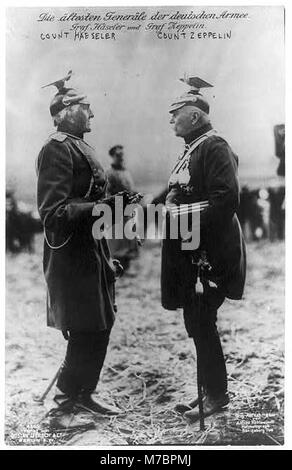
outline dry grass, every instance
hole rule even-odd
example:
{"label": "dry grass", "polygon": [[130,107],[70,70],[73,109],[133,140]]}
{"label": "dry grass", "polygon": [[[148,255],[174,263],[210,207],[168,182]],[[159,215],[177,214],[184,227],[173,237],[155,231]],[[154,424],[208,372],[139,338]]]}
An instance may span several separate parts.
{"label": "dry grass", "polygon": [[[261,444],[278,445],[283,443],[283,425],[284,315],[284,245],[263,243],[248,245],[249,270],[245,299],[239,302],[226,301],[219,314],[219,325],[227,363],[231,401],[228,411],[206,419],[206,432],[200,432],[198,424],[190,425],[172,409],[177,401],[192,398],[196,389],[195,357],[193,343],[186,337],[180,312],[166,312],[160,306],[159,278],[160,270],[160,251],[158,245],[148,243],[143,249],[140,258],[134,261],[129,275],[119,281],[117,292],[119,310],[98,392],[107,401],[117,404],[125,413],[115,418],[91,416],[96,428],[82,433],[51,433],[49,438],[42,433],[47,429],[46,411],[52,405],[49,398],[45,407],[35,405],[32,399],[34,394],[41,394],[62,360],[66,345],[60,333],[45,326],[45,289],[41,269],[41,242],[38,238],[36,255],[23,254],[7,258],[7,269],[6,378],[6,442],[10,444],[29,444],[130,445],[245,445]],[[28,441],[22,441],[25,431]],[[37,429],[37,438],[33,433]]]}

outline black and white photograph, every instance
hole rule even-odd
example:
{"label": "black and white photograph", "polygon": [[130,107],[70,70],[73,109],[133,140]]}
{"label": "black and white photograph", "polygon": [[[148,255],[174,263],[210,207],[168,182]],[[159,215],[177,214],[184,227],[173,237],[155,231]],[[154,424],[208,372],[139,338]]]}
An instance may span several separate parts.
{"label": "black and white photograph", "polygon": [[6,242],[5,265],[6,295],[5,330],[5,445],[11,448],[132,448],[162,446],[191,448],[204,446],[281,447],[285,444],[285,195],[285,6],[164,5],[150,6],[43,6],[6,8]]}

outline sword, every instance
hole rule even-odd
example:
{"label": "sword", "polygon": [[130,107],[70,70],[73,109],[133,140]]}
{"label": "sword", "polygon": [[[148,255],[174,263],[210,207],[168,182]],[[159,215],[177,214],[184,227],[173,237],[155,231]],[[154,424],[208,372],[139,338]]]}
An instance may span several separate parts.
{"label": "sword", "polygon": [[203,405],[202,374],[201,363],[202,365],[201,356],[201,334],[200,330],[201,318],[201,297],[204,292],[204,287],[201,281],[201,274],[202,270],[210,270],[212,266],[208,263],[206,252],[203,250],[198,259],[192,254],[192,263],[196,268],[196,274],[195,293],[198,297],[198,335],[197,358],[197,384],[198,400],[199,414],[200,430],[203,431],[205,430],[204,414]]}
{"label": "sword", "polygon": [[51,389],[57,380],[61,371],[63,363],[61,365],[54,376],[51,380],[46,389],[41,396],[35,396],[33,399],[33,400],[41,405],[44,404],[44,401]]}

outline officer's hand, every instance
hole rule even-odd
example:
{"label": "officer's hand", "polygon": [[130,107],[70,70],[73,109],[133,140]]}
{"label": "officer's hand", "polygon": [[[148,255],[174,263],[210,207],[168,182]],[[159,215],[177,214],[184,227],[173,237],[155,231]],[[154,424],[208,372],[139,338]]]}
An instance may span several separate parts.
{"label": "officer's hand", "polygon": [[68,340],[69,338],[69,331],[65,329],[63,331],[62,329],[62,334],[65,340]]}

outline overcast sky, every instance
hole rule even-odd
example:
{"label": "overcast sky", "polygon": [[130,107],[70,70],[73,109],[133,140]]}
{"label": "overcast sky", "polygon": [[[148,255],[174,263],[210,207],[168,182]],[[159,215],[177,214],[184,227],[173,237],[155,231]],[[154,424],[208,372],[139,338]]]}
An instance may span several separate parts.
{"label": "overcast sky", "polygon": [[[35,177],[34,162],[41,147],[53,129],[48,109],[55,90],[51,88],[40,89],[42,85],[62,77],[71,68],[74,73],[70,84],[86,92],[91,101],[95,117],[92,123],[92,132],[85,137],[96,147],[99,157],[105,165],[109,165],[108,148],[118,142],[125,146],[128,165],[137,181],[145,180],[166,183],[169,172],[182,146],[182,141],[174,136],[169,123],[168,107],[172,100],[187,89],[178,79],[185,71],[211,82],[215,86],[207,93],[211,106],[211,116],[214,126],[227,137],[240,159],[240,174],[241,178],[257,176],[273,176],[278,163],[274,156],[273,125],[284,122],[284,69],[283,10],[279,7],[241,7],[250,14],[248,19],[236,22],[227,20],[216,24],[215,30],[229,31],[232,27],[232,40],[158,40],[153,33],[122,33],[113,41],[94,40],[75,42],[68,40],[43,41],[39,39],[40,30],[57,30],[57,25],[50,26],[37,23],[36,19],[42,10],[30,8],[10,10],[7,17],[7,170],[9,181],[13,176],[19,188],[19,194],[27,196],[35,192]],[[207,7],[188,7],[186,11],[209,11]],[[47,9],[58,16],[71,9]],[[214,22],[208,21],[207,30],[214,30]],[[101,8],[92,8],[93,12],[104,13]],[[176,7],[164,7],[168,11],[177,11]],[[213,7],[211,11],[222,11],[223,7]],[[129,11],[146,10],[134,6]]]}

